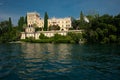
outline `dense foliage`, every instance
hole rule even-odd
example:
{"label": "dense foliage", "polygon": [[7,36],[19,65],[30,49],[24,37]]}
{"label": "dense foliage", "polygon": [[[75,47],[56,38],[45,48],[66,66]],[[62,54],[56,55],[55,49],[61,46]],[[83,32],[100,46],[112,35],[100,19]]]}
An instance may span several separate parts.
{"label": "dense foliage", "polygon": [[103,43],[101,44],[108,43],[120,43],[120,39],[119,41],[120,37],[120,19],[119,15],[114,17],[107,14],[102,16],[101,16],[92,20],[90,25],[86,31],[85,35],[86,34],[85,38],[89,41],[87,42],[97,43],[95,42],[99,43]]}
{"label": "dense foliage", "polygon": [[18,19],[18,30],[20,31],[24,31],[24,29],[27,25],[27,16],[25,17],[21,16],[23,17],[20,17],[19,21]]}
{"label": "dense foliage", "polygon": [[52,30],[60,30],[60,26],[58,25],[53,25],[49,26],[49,28],[50,32]]}
{"label": "dense foliage", "polygon": [[4,21],[0,22],[0,43],[4,43],[14,41],[19,40],[20,36],[20,32],[18,31],[16,27],[13,27],[12,22],[10,17],[8,21]]}
{"label": "dense foliage", "polygon": [[39,27],[35,27],[35,31],[42,31],[43,29]]}
{"label": "dense foliage", "polygon": [[[106,14],[101,16],[97,15],[88,15],[87,18],[89,19],[89,23],[86,22],[83,17],[80,17],[80,20],[74,20],[73,23],[73,28],[76,29],[83,29],[85,30],[84,35],[83,35],[85,39],[86,39],[88,43],[99,43],[103,44],[110,43],[120,43],[120,14],[116,15],[118,16],[113,16]],[[82,12],[81,15],[82,16],[83,16]]]}

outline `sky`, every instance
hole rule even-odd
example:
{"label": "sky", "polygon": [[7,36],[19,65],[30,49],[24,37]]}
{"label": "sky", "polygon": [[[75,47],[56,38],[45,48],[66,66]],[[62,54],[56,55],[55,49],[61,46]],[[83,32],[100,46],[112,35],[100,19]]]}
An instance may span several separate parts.
{"label": "sky", "polygon": [[44,13],[47,12],[50,19],[52,17],[60,18],[67,17],[72,16],[70,17],[78,18],[80,14],[81,10],[85,15],[92,14],[96,14],[96,13],[101,15],[105,14],[116,15],[120,13],[120,0],[0,0],[0,20],[7,20],[10,16],[14,25],[17,25],[17,22],[20,17],[21,16],[25,16],[27,12],[37,12],[39,13],[41,18],[45,17],[44,16]]}

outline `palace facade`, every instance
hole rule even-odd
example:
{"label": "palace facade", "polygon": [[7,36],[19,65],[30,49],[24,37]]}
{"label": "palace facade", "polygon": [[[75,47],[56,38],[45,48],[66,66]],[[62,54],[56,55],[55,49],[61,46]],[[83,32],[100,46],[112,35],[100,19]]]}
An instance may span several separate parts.
{"label": "palace facade", "polygon": [[[54,25],[56,25],[60,26],[60,30],[66,31],[67,30],[72,27],[72,22],[71,17],[61,18],[53,18],[55,17],[48,19],[48,27]],[[40,14],[36,12],[31,12],[27,13],[27,25],[36,25],[38,27],[43,28],[44,26],[44,19],[42,19],[40,18]]]}
{"label": "palace facade", "polygon": [[27,13],[27,25],[29,25],[25,28],[25,32],[21,32],[21,39],[25,39],[31,37],[33,37],[35,39],[39,39],[39,37],[42,33],[43,34],[48,37],[52,37],[56,34],[59,34],[65,36],[70,32],[77,33],[81,33],[84,31],[82,30],[69,30],[70,27],[71,29],[72,25],[72,21],[70,17],[66,18],[54,18],[48,19],[48,27],[53,25],[57,25],[60,26],[60,30],[45,31],[41,30],[43,31],[35,31],[35,27],[32,25],[36,25],[38,27],[43,29],[44,25],[44,19],[41,19],[39,14],[36,12],[30,12],[32,13]]}

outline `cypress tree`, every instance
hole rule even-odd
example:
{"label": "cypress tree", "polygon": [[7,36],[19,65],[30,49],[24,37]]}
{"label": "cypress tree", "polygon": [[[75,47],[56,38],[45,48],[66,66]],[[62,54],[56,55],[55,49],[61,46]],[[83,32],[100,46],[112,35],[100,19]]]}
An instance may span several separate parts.
{"label": "cypress tree", "polygon": [[85,25],[83,24],[85,24],[83,12],[81,10],[80,17],[80,24],[79,22],[80,29],[84,29]]}
{"label": "cypress tree", "polygon": [[80,21],[83,22],[84,20],[84,16],[82,11],[81,10],[80,17]]}
{"label": "cypress tree", "polygon": [[46,31],[47,31],[48,27],[48,16],[47,12],[45,12],[44,21],[44,26],[43,30]]}
{"label": "cypress tree", "polygon": [[27,26],[27,14],[25,17],[25,21],[24,21]]}
{"label": "cypress tree", "polygon": [[8,27],[9,27],[9,31],[11,31],[12,27],[12,24],[11,17],[9,17],[9,21],[7,22],[9,22]]}
{"label": "cypress tree", "polygon": [[18,29],[21,31],[23,31],[23,26],[25,22],[24,19],[23,15],[21,18],[20,16],[20,19],[18,21]]}

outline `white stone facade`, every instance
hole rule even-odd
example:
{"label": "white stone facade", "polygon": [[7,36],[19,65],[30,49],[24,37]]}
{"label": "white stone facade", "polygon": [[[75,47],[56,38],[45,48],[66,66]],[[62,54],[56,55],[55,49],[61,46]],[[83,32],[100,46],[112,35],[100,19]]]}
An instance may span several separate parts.
{"label": "white stone facade", "polygon": [[[65,31],[72,27],[72,21],[70,17],[66,17],[68,18],[54,18],[48,19],[48,27],[52,25],[56,25],[60,26],[60,30],[64,30]],[[43,28],[44,26],[44,19],[41,19],[39,14],[36,12],[30,12],[32,13],[27,13],[27,23],[28,27],[30,25],[37,25],[35,26],[39,27]]]}
{"label": "white stone facade", "polygon": [[25,39],[31,37],[33,37],[35,39],[39,39],[39,37],[41,34],[41,33],[48,37],[52,37],[56,34],[60,34],[61,35],[66,36],[68,32],[81,33],[84,31],[82,30],[76,30],[62,31],[39,31],[35,32],[35,29],[32,27],[26,27],[25,32],[21,32],[21,39]]}
{"label": "white stone facade", "polygon": [[36,12],[30,12],[32,13],[27,13],[27,24],[28,26],[35,25],[38,27],[43,27],[44,25],[44,20],[42,19],[40,19],[40,15]]}

